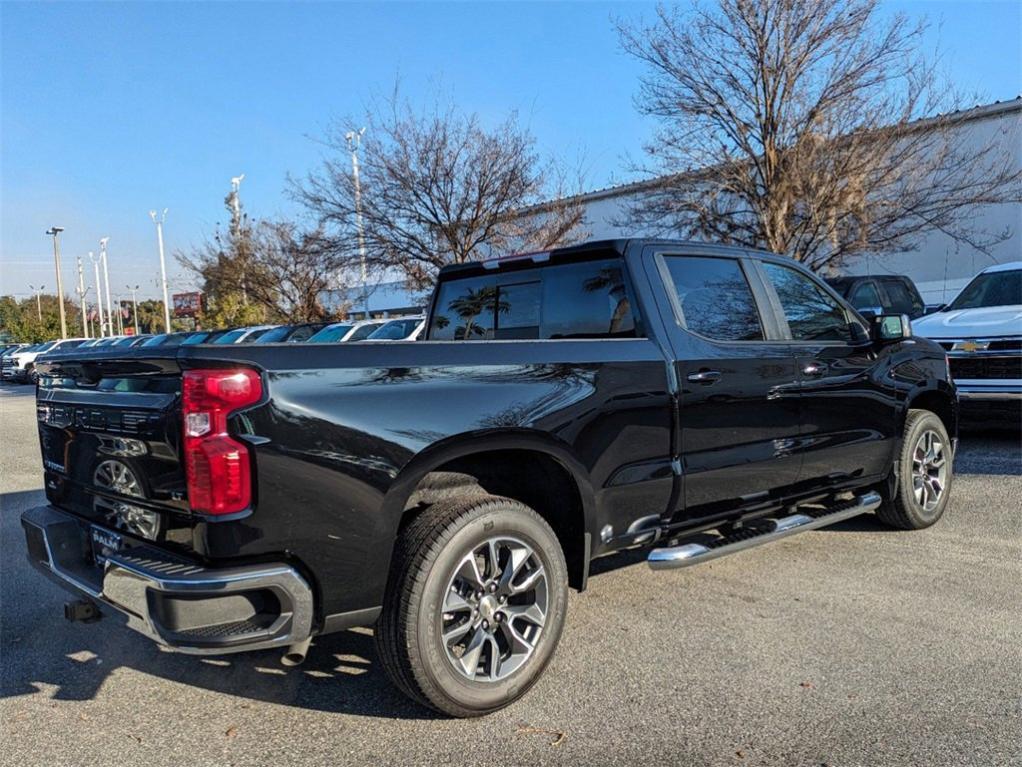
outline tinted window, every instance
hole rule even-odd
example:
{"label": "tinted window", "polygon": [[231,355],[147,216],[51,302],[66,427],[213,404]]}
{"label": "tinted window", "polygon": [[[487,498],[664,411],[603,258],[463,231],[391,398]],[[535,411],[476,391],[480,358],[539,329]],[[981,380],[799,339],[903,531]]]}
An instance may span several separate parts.
{"label": "tinted window", "polygon": [[615,259],[563,265],[543,270],[542,338],[568,338],[635,337],[637,333],[635,320],[624,278],[623,265],[620,259]]}
{"label": "tinted window", "polygon": [[900,280],[895,279],[889,280],[884,279],[883,284],[890,301],[890,307],[893,312],[907,314],[912,318],[922,315],[924,308],[923,303],[917,292]]}
{"label": "tinted window", "polygon": [[763,340],[764,336],[756,304],[750,287],[738,261],[726,258],[685,257],[669,256],[664,259],[679,302],[686,328],[695,333],[713,339],[733,341]]}
{"label": "tinted window", "polygon": [[851,341],[851,333],[844,309],[808,276],[794,269],[764,261],[763,267],[778,296],[794,340],[820,340]]}
{"label": "tinted window", "polygon": [[872,282],[865,282],[859,284],[852,293],[849,299],[853,306],[857,309],[870,309],[879,307],[883,307],[883,303],[875,286]]}
{"label": "tinted window", "polygon": [[440,340],[484,340],[493,338],[498,299],[493,277],[483,277],[442,283],[431,325],[430,338]]}
{"label": "tinted window", "polygon": [[189,335],[185,336],[181,342],[181,345],[190,345],[199,344],[204,342],[211,337],[211,333],[201,332],[196,332]]}
{"label": "tinted window", "polygon": [[499,285],[496,275],[450,281],[441,284],[428,337],[434,340],[546,339],[629,337],[636,336],[636,327],[620,260],[604,260],[553,266],[502,276]]}
{"label": "tinted window", "polygon": [[347,324],[332,325],[325,328],[314,334],[308,341],[316,343],[335,342],[341,340],[351,329],[353,325]]}
{"label": "tinted window", "polygon": [[256,342],[257,340],[261,342],[262,337],[267,334],[270,329],[265,328],[253,331],[248,335],[244,337],[241,341],[242,344],[247,344]]}
{"label": "tinted window", "polygon": [[992,272],[978,275],[947,308],[951,310],[1012,305],[1022,304],[1022,270]]}

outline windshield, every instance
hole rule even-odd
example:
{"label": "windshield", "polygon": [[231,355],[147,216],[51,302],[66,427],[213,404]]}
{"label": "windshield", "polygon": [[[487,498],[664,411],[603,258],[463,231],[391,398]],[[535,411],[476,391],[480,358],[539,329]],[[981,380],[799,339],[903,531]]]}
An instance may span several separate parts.
{"label": "windshield", "polygon": [[949,306],[947,310],[982,308],[1022,304],[1022,270],[1003,271],[983,273],[974,278]]}
{"label": "windshield", "polygon": [[340,341],[352,328],[352,324],[338,324],[324,328],[309,338],[308,342],[312,343],[333,342]]}
{"label": "windshield", "polygon": [[349,341],[358,341],[366,339],[371,333],[383,324],[382,322],[377,322],[358,326],[346,340]]}
{"label": "windshield", "polygon": [[231,344],[235,342],[248,331],[246,328],[241,328],[226,332],[212,342],[216,344]]}
{"label": "windshield", "polygon": [[264,328],[252,331],[249,335],[245,336],[241,341],[242,344],[247,344],[252,343],[258,340],[262,342],[264,337],[272,328]]}
{"label": "windshield", "polygon": [[261,343],[283,342],[287,337],[295,328],[292,326],[281,326],[268,331],[267,331],[261,335],[260,340]]}
{"label": "windshield", "polygon": [[419,318],[411,318],[409,319],[401,319],[390,321],[379,328],[369,335],[367,340],[400,340],[409,336],[415,329],[422,320]]}

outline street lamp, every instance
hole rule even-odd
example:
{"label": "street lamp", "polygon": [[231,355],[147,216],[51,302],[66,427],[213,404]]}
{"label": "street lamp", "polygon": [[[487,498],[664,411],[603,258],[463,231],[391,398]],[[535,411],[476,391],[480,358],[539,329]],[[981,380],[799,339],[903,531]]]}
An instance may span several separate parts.
{"label": "street lamp", "polygon": [[141,335],[138,322],[137,301],[136,295],[140,286],[136,285],[133,287],[127,284],[126,288],[131,292],[133,308],[133,322],[136,335]]}
{"label": "street lamp", "polygon": [[107,315],[110,326],[111,335],[113,335],[113,318],[108,266],[107,244],[110,238],[104,237],[99,240],[100,248],[100,258],[103,268],[105,287]]}
{"label": "street lamp", "polygon": [[165,326],[165,331],[170,334],[171,328],[167,279],[166,273],[165,260],[163,236],[163,227],[168,209],[164,208],[161,216],[157,217],[157,211],[152,209],[149,213],[151,218],[156,226],[157,232],[160,262]]}
{"label": "street lamp", "polygon": [[358,153],[362,137],[367,129],[364,127],[357,131],[353,130],[348,131],[345,135],[352,157],[353,177],[355,196],[357,229],[360,258],[362,294],[365,315],[365,319],[370,319],[367,286],[367,274],[366,253],[362,212]]}
{"label": "street lamp", "polygon": [[94,254],[91,250],[88,255],[94,267],[96,296],[99,324],[99,337],[103,337],[108,334],[112,336],[112,332],[108,333],[104,316],[102,296],[102,290],[99,271],[99,264],[101,260],[94,257]]}
{"label": "street lamp", "polygon": [[78,281],[76,292],[79,296],[82,326],[83,335],[87,338],[91,338],[91,333],[88,327],[85,297],[86,289],[85,289],[82,265],[82,260],[80,254],[76,256],[76,261]]}
{"label": "street lamp", "polygon": [[30,284],[29,287],[36,293],[37,303],[37,314],[40,324],[42,320],[41,309],[41,293],[45,288],[44,284],[37,288]]}
{"label": "street lamp", "polygon": [[63,290],[60,264],[59,235],[65,228],[54,226],[45,232],[53,237],[54,255],[57,284],[57,292],[58,304],[61,327],[61,338],[67,338],[67,332],[65,312],[63,300]]}

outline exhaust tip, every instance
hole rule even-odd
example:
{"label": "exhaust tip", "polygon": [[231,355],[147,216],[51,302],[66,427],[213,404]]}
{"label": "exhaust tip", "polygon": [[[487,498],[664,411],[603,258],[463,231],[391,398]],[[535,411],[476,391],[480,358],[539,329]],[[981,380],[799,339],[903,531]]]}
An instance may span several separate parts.
{"label": "exhaust tip", "polygon": [[283,655],[281,659],[281,664],[287,667],[296,667],[304,662],[311,643],[311,637],[302,641],[289,646],[287,650]]}

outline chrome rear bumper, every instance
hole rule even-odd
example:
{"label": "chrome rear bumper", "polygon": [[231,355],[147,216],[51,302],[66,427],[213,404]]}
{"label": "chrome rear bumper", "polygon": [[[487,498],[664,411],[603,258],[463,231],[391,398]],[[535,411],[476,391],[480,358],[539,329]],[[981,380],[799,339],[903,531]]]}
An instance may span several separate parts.
{"label": "chrome rear bumper", "polygon": [[118,532],[97,527],[48,505],[26,510],[21,516],[31,564],[73,593],[113,609],[126,619],[128,626],[159,643],[190,654],[217,654],[288,646],[310,637],[313,623],[313,595],[307,583],[293,567],[284,563],[225,568],[206,568],[176,557],[152,546],[138,545],[104,553],[100,566],[93,555],[93,530],[117,540]]}

